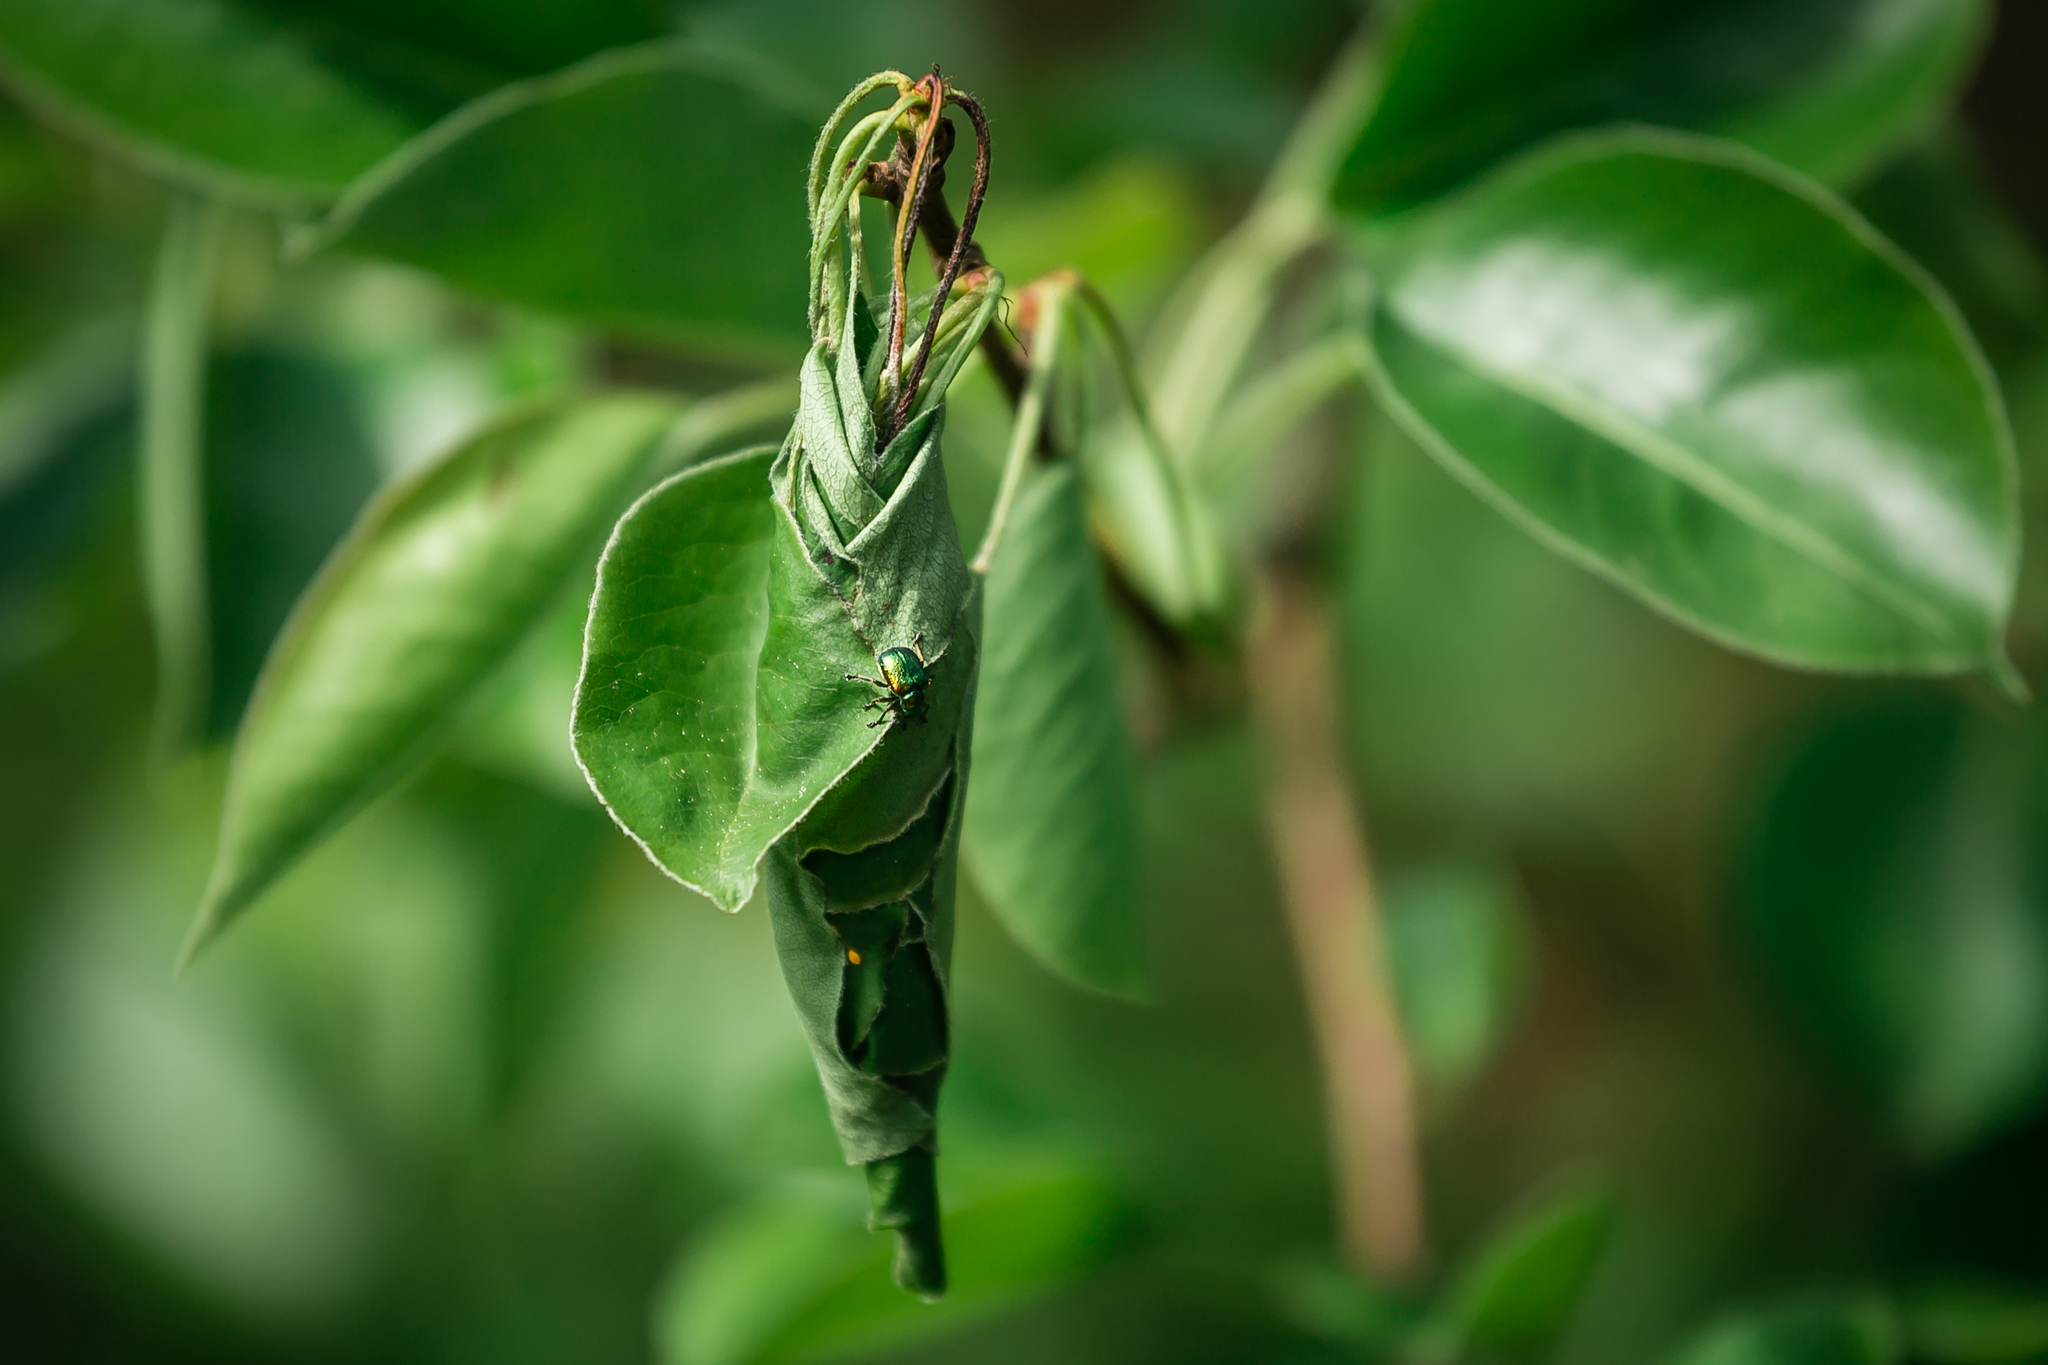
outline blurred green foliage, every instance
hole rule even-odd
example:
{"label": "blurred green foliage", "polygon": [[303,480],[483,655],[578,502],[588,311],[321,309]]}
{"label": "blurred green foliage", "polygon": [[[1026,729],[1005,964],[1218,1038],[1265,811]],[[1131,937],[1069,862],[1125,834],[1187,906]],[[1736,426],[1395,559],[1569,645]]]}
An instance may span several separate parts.
{"label": "blurred green foliage", "polygon": [[[286,613],[374,492],[518,410],[549,413],[600,387],[657,391],[664,412],[782,373],[803,335],[801,173],[821,108],[868,70],[942,60],[992,111],[999,154],[981,241],[1017,285],[1061,265],[1082,268],[1160,358],[1185,317],[1189,265],[1243,215],[1358,14],[1343,1],[1057,4],[388,0],[9,0],[0,16],[0,1015],[0,1290],[11,1360],[1111,1361],[2018,1362],[2048,1358],[2048,936],[2038,724],[1978,684],[1824,680],[1722,652],[1545,548],[1476,499],[1340,370],[1345,388],[1215,474],[1234,554],[1289,526],[1337,602],[1348,759],[1382,865],[1387,948],[1423,1097],[1429,1261],[1413,1283],[1367,1284],[1335,1266],[1315,1051],[1275,886],[1251,742],[1231,682],[1165,655],[1124,582],[1106,594],[1116,685],[1136,735],[1134,864],[1100,881],[1141,888],[1151,1005],[1080,992],[1048,974],[964,878],[943,1183],[956,1290],[935,1310],[885,1290],[887,1247],[865,1234],[759,908],[730,918],[660,876],[603,816],[568,749],[589,568],[491,585],[516,598],[434,760],[369,807],[309,853],[181,985],[170,970],[214,855],[231,732]],[[1732,137],[1828,184],[1946,289],[1984,346],[2030,477],[2048,434],[2048,299],[2038,258],[1954,112],[1990,7],[1937,0],[1569,4],[1417,0],[1374,7],[1386,90],[1335,179],[1368,245],[1547,134],[1625,119]],[[165,769],[146,757],[155,664],[134,549],[135,343],[168,186],[223,195],[231,213],[205,346],[213,744]],[[946,460],[964,542],[979,540],[1008,440],[1008,405],[985,368],[955,388]],[[1268,282],[1280,304],[1244,343],[1254,366],[1278,366],[1362,305],[1312,254]],[[2023,552],[2010,658],[2035,679],[2048,663],[2037,561]],[[1098,374],[1057,398],[1054,429],[1077,441],[1119,402]],[[1696,226],[1740,238],[1738,187],[1691,184]],[[608,484],[559,539],[587,551],[618,509]],[[1490,182],[1435,251],[1485,246]],[[1981,659],[2004,604],[1976,602],[1966,636]],[[1442,370],[1462,403],[1502,375]],[[1128,943],[1103,974],[1128,985]]]}

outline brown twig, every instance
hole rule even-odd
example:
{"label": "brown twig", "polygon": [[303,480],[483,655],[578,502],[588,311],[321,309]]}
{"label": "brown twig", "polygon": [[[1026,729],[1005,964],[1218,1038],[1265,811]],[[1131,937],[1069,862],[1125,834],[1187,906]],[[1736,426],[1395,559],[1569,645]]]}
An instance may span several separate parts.
{"label": "brown twig", "polygon": [[[979,243],[956,222],[942,192],[945,182],[945,167],[942,159],[933,167],[929,193],[919,207],[917,223],[936,271],[943,273],[957,256],[956,282],[975,278],[991,266]],[[1026,384],[1026,372],[1020,356],[995,327],[983,332],[980,343],[991,370],[1013,404],[1021,398]],[[863,193],[892,205],[900,205],[907,180],[907,162],[899,158],[888,162],[872,162],[866,167]]]}
{"label": "brown twig", "polygon": [[1270,574],[1246,669],[1248,694],[1266,762],[1266,810],[1308,1009],[1321,1056],[1340,1236],[1349,1260],[1359,1272],[1397,1280],[1415,1269],[1423,1247],[1411,1071],[1393,1001],[1370,862],[1342,754],[1332,624],[1327,604],[1304,577],[1282,566]]}

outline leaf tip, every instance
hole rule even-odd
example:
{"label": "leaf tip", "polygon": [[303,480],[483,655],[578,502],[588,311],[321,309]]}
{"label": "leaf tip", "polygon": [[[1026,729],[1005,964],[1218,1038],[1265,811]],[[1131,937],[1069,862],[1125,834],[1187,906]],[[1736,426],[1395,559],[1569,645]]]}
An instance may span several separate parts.
{"label": "leaf tip", "polygon": [[173,970],[173,980],[182,982],[202,951],[213,943],[235,914],[251,900],[250,889],[245,880],[233,876],[224,861],[217,863],[178,954]]}
{"label": "leaf tip", "polygon": [[203,902],[184,939],[173,967],[173,980],[182,984],[201,950],[210,943],[217,934],[220,918],[214,898],[210,895]]}

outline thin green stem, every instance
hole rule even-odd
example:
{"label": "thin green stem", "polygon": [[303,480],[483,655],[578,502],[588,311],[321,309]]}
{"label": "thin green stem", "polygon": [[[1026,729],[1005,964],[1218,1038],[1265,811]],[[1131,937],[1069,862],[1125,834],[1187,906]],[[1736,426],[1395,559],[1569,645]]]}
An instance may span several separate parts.
{"label": "thin green stem", "polygon": [[882,89],[893,86],[901,93],[908,91],[913,82],[907,75],[892,70],[877,73],[858,84],[842,101],[822,128],[814,149],[808,175],[808,198],[812,213],[812,229],[815,234],[820,225],[817,215],[828,173],[828,149],[832,148],[841,128],[857,106]]}
{"label": "thin green stem", "polygon": [[181,192],[172,200],[151,283],[142,347],[138,483],[140,556],[146,598],[157,648],[158,672],[152,751],[160,761],[197,740],[204,725],[211,686],[204,458],[204,390],[213,286],[221,253],[226,212],[216,199]]}
{"label": "thin green stem", "polygon": [[1185,454],[1201,446],[1271,308],[1281,272],[1324,233],[1329,193],[1344,156],[1372,111],[1378,88],[1375,47],[1363,30],[1338,59],[1280,157],[1246,220],[1215,245],[1193,274],[1183,302],[1168,312],[1181,321],[1164,332],[1174,340],[1158,368],[1154,393],[1168,449]]}
{"label": "thin green stem", "polygon": [[[973,348],[985,334],[1002,299],[1005,280],[1000,272],[990,268],[977,284],[941,316],[934,342],[948,348],[937,373],[912,391],[920,395],[910,415],[917,416],[944,400],[951,384]],[[964,343],[954,340],[965,331]]]}
{"label": "thin green stem", "polygon": [[1055,281],[1042,286],[1039,323],[1033,332],[1028,383],[1017,405],[999,490],[987,529],[971,566],[976,574],[987,575],[1004,537],[1011,511],[1029,460],[1047,416],[1048,401],[1064,330],[1066,306],[1076,286],[1067,281]]}
{"label": "thin green stem", "polygon": [[[813,204],[811,249],[809,264],[811,327],[814,337],[829,337],[840,319],[846,300],[835,284],[839,274],[833,267],[833,254],[844,238],[843,225],[865,176],[865,165],[895,128],[900,117],[923,98],[915,91],[905,94],[890,109],[863,117],[837,146],[832,163],[825,170],[818,200]],[[865,142],[857,153],[852,148],[864,138]]]}
{"label": "thin green stem", "polygon": [[1223,590],[1221,571],[1202,520],[1192,484],[1180,462],[1175,460],[1155,420],[1133,350],[1113,311],[1097,289],[1084,278],[1074,276],[1074,288],[1105,338],[1141,443],[1170,502],[1176,531],[1177,568],[1190,596],[1185,606],[1196,614],[1218,607]]}

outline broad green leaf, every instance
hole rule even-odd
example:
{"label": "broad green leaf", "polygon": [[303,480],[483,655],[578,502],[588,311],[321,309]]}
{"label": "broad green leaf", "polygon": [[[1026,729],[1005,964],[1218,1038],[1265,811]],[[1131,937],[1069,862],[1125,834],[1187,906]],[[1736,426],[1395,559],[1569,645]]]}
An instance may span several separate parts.
{"label": "broad green leaf", "polygon": [[1895,1365],[1901,1358],[1900,1332],[1891,1305],[1875,1295],[1842,1300],[1805,1303],[1739,1316],[1706,1333],[1677,1356],[1677,1365]]}
{"label": "broad green leaf", "polygon": [[741,1210],[704,1236],[680,1262],[656,1308],[657,1346],[666,1365],[788,1365],[850,1354],[892,1355],[940,1338],[1038,1298],[1099,1265],[1119,1241],[1121,1214],[1115,1193],[1097,1177],[1083,1174],[1018,1175],[953,1204],[943,1221],[956,1266],[953,1291],[941,1305],[922,1305],[888,1291],[886,1255],[860,1234],[857,1208],[834,1199],[830,1191],[792,1191]]}
{"label": "broad green leaf", "polygon": [[802,189],[812,133],[802,96],[749,68],[680,44],[658,43],[604,53],[554,75],[507,86],[449,115],[355,185],[300,249],[337,245],[418,265],[476,292],[590,323],[718,346],[793,356],[803,344],[805,312]]}
{"label": "broad green leaf", "polygon": [[1627,130],[1561,140],[1448,204],[1402,239],[1368,328],[1373,383],[1395,417],[1451,471],[1542,540],[1718,642],[1791,665],[1859,671],[1948,672],[1981,669],[2009,677],[2001,645],[2018,550],[2014,463],[2003,412],[1983,359],[1949,303],[1851,212],[1818,189],[1727,144]]}
{"label": "broad green leaf", "polygon": [[1085,523],[1079,478],[1070,462],[1041,470],[1023,487],[986,582],[986,649],[978,695],[973,761],[977,779],[969,795],[964,836],[970,870],[1000,921],[1039,961],[1072,980],[1110,993],[1141,997],[1146,985],[1136,760],[1124,719],[1121,685],[1110,641],[1107,603]]}
{"label": "broad green leaf", "polygon": [[1352,210],[1393,210],[1426,201],[1486,166],[1551,133],[1624,119],[1728,136],[1817,177],[1841,182],[1871,166],[1899,137],[1932,118],[1966,74],[1988,26],[1989,6],[1981,0],[1575,0],[1537,7],[1506,0],[1420,0],[1389,39],[1384,90],[1340,174],[1336,202]]}
{"label": "broad green leaf", "polygon": [[1768,993],[1795,1032],[1886,1117],[1912,1150],[1926,1158],[1949,1154],[2034,1111],[2048,1091],[2048,908],[2038,851],[2048,824],[2038,734],[1926,697],[1831,720],[1800,745],[1766,800],[1743,857],[1738,905],[1741,925]]}
{"label": "broad green leaf", "polygon": [[1613,1221],[1614,1200],[1604,1187],[1592,1186],[1561,1195],[1514,1219],[1486,1243],[1454,1280],[1432,1322],[1418,1338],[1419,1353],[1431,1359],[1458,1359],[1469,1353],[1487,1357],[1526,1357],[1542,1352],[1561,1334],[1604,1250]]}
{"label": "broad green leaf", "polygon": [[1472,1079],[1496,1051],[1530,984],[1532,948],[1515,886],[1503,868],[1471,859],[1409,869],[1387,879],[1382,896],[1385,940],[1405,1037],[1419,1076],[1434,1086],[1453,1089]]}
{"label": "broad green leaf", "polygon": [[843,676],[874,669],[874,655],[835,602],[821,608],[795,585],[812,571],[772,496],[768,474],[776,452],[765,448],[715,461],[675,476],[645,496],[620,520],[604,553],[588,625],[574,720],[576,751],[602,801],[661,868],[731,912],[753,895],[762,856],[880,739],[861,709],[876,691]]}
{"label": "broad green leaf", "polygon": [[678,414],[672,399],[616,395],[523,411],[482,432],[375,498],[300,601],[267,659],[236,741],[214,873],[190,938],[187,955],[223,927],[294,860],[417,762],[466,698],[515,647],[588,555],[647,468],[656,443]]}
{"label": "broad green leaf", "polygon": [[403,142],[417,127],[410,116],[319,60],[302,40],[234,0],[8,0],[0,9],[0,81],[45,118],[127,160],[192,185],[265,202],[325,201]]}
{"label": "broad green leaf", "polygon": [[2016,1365],[2048,1356],[2048,1301],[2037,1291],[2025,1291],[1993,1283],[1953,1283],[1927,1286],[1904,1297],[1900,1307],[1905,1336],[1914,1357],[1944,1365]]}

